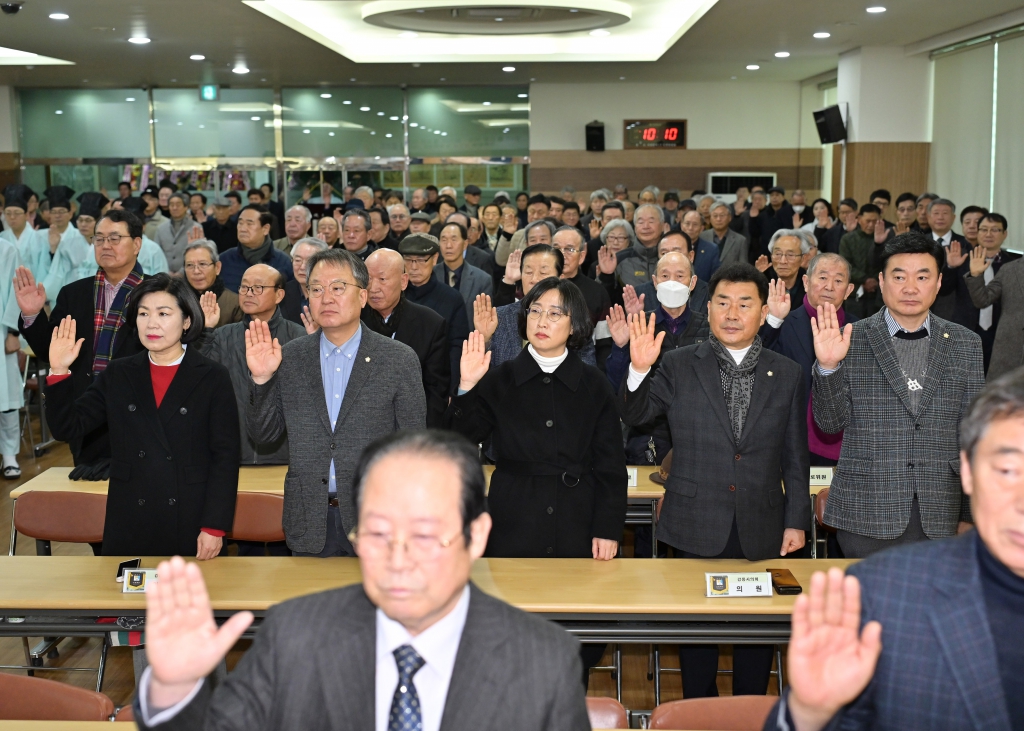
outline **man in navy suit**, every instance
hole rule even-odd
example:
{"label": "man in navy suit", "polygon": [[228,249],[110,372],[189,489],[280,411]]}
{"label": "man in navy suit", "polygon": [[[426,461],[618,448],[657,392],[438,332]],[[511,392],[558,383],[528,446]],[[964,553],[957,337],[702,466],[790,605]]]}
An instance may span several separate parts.
{"label": "man in navy suit", "polygon": [[[803,278],[805,294],[802,302],[792,302],[779,281],[770,282],[769,314],[759,333],[764,346],[797,362],[802,366],[806,389],[806,406],[809,406],[812,388],[812,370],[815,360],[814,346],[810,318],[816,315],[816,308],[828,303],[836,307],[838,317],[843,319],[842,324],[856,322],[859,318],[843,309],[843,304],[853,291],[850,264],[842,256],[832,253],[823,253],[812,259]],[[837,464],[842,442],[842,432],[828,435],[815,424],[812,413],[808,407],[808,437],[811,466],[833,466]]]}
{"label": "man in navy suit", "polygon": [[1024,728],[1024,646],[1017,640],[1024,621],[1024,369],[1019,368],[990,383],[976,399],[961,426],[961,477],[964,492],[969,496],[977,530],[950,539],[924,542],[887,550],[851,568],[845,579],[838,568],[813,575],[809,593],[798,597],[793,609],[788,675],[790,686],[766,720],[765,730],[873,729],[911,731],[930,729],[986,729],[1001,731]]}

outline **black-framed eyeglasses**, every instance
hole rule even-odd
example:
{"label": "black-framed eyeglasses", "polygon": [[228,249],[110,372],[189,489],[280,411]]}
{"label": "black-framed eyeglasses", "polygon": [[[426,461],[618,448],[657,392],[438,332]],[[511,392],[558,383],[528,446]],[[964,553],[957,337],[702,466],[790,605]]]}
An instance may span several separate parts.
{"label": "black-framed eyeglasses", "polygon": [[257,296],[261,296],[265,290],[275,290],[279,288],[274,285],[256,285],[250,286],[242,285],[239,289],[239,294],[243,295],[254,294]]}
{"label": "black-framed eyeglasses", "polygon": [[120,233],[114,233],[107,236],[99,235],[95,235],[93,241],[94,245],[101,246],[105,244],[109,241],[110,244],[115,246],[119,244],[122,239],[129,239],[133,237],[118,234]]}

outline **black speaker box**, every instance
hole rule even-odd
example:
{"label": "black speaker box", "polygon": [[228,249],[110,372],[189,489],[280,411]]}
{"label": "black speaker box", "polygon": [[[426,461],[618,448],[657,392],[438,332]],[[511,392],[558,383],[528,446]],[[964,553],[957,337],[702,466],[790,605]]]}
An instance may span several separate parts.
{"label": "black speaker box", "polygon": [[602,122],[595,121],[586,125],[586,151],[605,151],[605,128]]}
{"label": "black speaker box", "polygon": [[821,143],[826,144],[836,143],[846,139],[846,129],[838,104],[820,110],[814,111],[813,115]]}

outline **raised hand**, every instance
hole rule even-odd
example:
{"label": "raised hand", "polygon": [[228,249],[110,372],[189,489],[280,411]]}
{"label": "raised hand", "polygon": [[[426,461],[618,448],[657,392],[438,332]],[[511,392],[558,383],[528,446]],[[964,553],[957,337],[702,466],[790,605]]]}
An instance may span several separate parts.
{"label": "raised hand", "polygon": [[313,334],[318,331],[319,327],[314,321],[309,309],[308,305],[302,307],[302,312],[300,312],[300,318],[307,334]]}
{"label": "raised hand", "polygon": [[69,372],[70,367],[78,357],[84,338],[76,339],[76,322],[68,315],[60,321],[59,326],[53,330],[49,351],[49,360],[52,375],[63,375]]}
{"label": "raised hand", "polygon": [[803,223],[802,219],[801,214],[795,212],[792,219],[793,229],[799,229],[802,227]]}
{"label": "raised hand", "polygon": [[216,293],[209,291],[200,296],[200,305],[204,315],[204,328],[214,328],[218,325],[221,315],[221,310],[218,303]]}
{"label": "raised hand", "polygon": [[[981,246],[977,246],[969,253],[970,263],[970,273],[972,277],[981,277],[992,263],[986,259],[986,250]],[[21,301],[19,297],[19,305]]]}
{"label": "raised hand", "polygon": [[594,239],[599,237],[602,228],[601,221],[596,218],[591,218],[589,223],[589,227],[590,239]]}
{"label": "raised hand", "polygon": [[169,561],[160,562],[157,569],[159,580],[146,591],[146,656],[151,669],[148,703],[150,708],[169,708],[184,700],[199,680],[210,674],[253,621],[253,613],[246,611],[236,613],[218,629],[201,572],[194,563],[186,564],[181,557],[176,556]]}
{"label": "raised hand", "polygon": [[509,213],[502,213],[502,228],[506,233],[511,235],[516,231],[518,222],[516,214],[512,211],[507,212]]}
{"label": "raised hand", "polygon": [[761,255],[755,262],[754,264],[758,271],[763,272],[767,271],[771,266],[770,260],[765,255]]}
{"label": "raised hand", "polygon": [[37,284],[30,270],[25,267],[18,267],[15,272],[14,285],[16,299],[23,317],[30,317],[38,314],[44,307],[46,300],[45,288],[41,282]]}
{"label": "raised hand", "polygon": [[769,294],[767,303],[769,308],[769,314],[780,319],[784,320],[791,310],[791,297],[786,289],[785,283],[781,278],[777,278],[769,282]]}
{"label": "raised hand", "polygon": [[618,263],[617,256],[607,244],[598,249],[598,269],[600,273],[607,275],[611,275],[615,273]]}
{"label": "raised hand", "polygon": [[503,279],[506,284],[513,284],[520,281],[522,276],[521,269],[522,249],[517,249],[509,254]]}
{"label": "raised hand", "polygon": [[658,333],[655,337],[655,313],[651,313],[648,321],[642,313],[628,316],[630,335],[630,355],[632,368],[640,373],[646,373],[658,359],[665,336],[665,332]]}
{"label": "raised hand", "polygon": [[489,342],[495,332],[498,322],[497,310],[492,306],[490,296],[485,294],[479,294],[474,301],[474,329],[483,334],[486,342]]}
{"label": "raised hand", "polygon": [[309,186],[305,186],[302,192],[301,199],[304,201],[308,201],[312,196],[311,188]]}
{"label": "raised hand", "polygon": [[848,353],[852,336],[853,324],[847,324],[844,328],[840,328],[834,305],[827,303],[817,307],[817,317],[811,317],[811,325],[815,355],[820,368],[824,370],[835,370]]}
{"label": "raised hand", "polygon": [[278,339],[271,337],[268,324],[257,319],[253,319],[245,333],[246,359],[247,366],[255,383],[261,385],[269,381],[277,371],[282,361],[282,350]]}
{"label": "raised hand", "polygon": [[486,341],[484,335],[477,331],[469,333],[469,339],[464,341],[460,365],[460,380],[459,389],[469,391],[481,380],[488,371],[491,358],[491,352],[486,350]]}
{"label": "raised hand", "polygon": [[618,347],[624,347],[630,342],[630,330],[626,318],[626,314],[621,306],[617,304],[611,307],[605,319],[614,343]]}
{"label": "raised hand", "polygon": [[[946,249],[945,253],[947,266],[951,268],[955,268],[967,261],[970,251],[964,251],[960,242],[954,239]],[[974,247],[978,249],[983,247]]]}
{"label": "raised hand", "polygon": [[884,244],[887,240],[889,235],[888,230],[885,225],[885,221],[879,218],[874,225],[874,242],[879,245]]}
{"label": "raised hand", "polygon": [[199,240],[204,238],[204,232],[201,226],[197,223],[188,230],[187,239],[188,244],[191,244]]}
{"label": "raised hand", "polygon": [[644,305],[645,295],[637,295],[635,289],[632,285],[626,285],[623,289],[623,303],[626,314],[630,315],[644,312]]}
{"label": "raised hand", "polygon": [[809,593],[796,597],[792,615],[792,633],[789,646],[788,673],[791,691],[789,708],[796,726],[803,731],[817,731],[825,726],[842,707],[851,702],[865,689],[873,676],[882,647],[881,640],[882,627],[878,621],[868,622],[861,631],[860,585],[855,577],[844,577],[840,569],[831,567],[827,576],[820,571],[813,574]]}

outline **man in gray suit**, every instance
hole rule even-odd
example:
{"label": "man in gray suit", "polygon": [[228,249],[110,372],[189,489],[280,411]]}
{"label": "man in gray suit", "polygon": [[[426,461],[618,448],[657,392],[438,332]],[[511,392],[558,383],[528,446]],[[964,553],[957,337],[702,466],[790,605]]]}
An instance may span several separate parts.
{"label": "man in gray suit", "polygon": [[466,260],[466,253],[468,242],[468,235],[466,227],[457,221],[449,221],[439,232],[439,242],[441,261],[434,268],[434,276],[441,284],[458,290],[463,298],[467,311],[471,310],[478,294],[493,294],[492,277]]}
{"label": "man in gray suit", "polygon": [[253,620],[251,612],[238,612],[218,630],[199,569],[177,557],[159,565],[160,582],[147,596],[147,653],[150,665],[139,684],[134,710],[139,727],[186,731],[255,731],[290,728],[306,731],[494,731],[590,731],[580,676],[579,644],[562,629],[486,595],[469,581],[473,562],[483,554],[492,522],[485,510],[485,482],[474,446],[452,432],[401,432],[378,440],[363,452],[353,476],[359,517],[355,538],[363,583],[281,603],[267,614],[253,645],[226,680],[214,690],[206,679]]}
{"label": "man in gray suit", "polygon": [[979,335],[928,312],[939,291],[945,258],[941,245],[925,234],[911,232],[889,239],[880,258],[879,287],[885,307],[873,316],[841,329],[833,305],[818,306],[818,317],[811,320],[816,363],[813,369],[812,406],[815,423],[828,434],[844,431],[841,452],[824,514],[824,522],[836,528],[839,542],[847,558],[861,558],[895,544],[954,536],[970,522],[970,506],[960,487],[959,425],[970,403],[983,386],[983,362]]}
{"label": "man in gray suit", "polygon": [[[664,354],[654,375],[649,374],[659,357],[666,332],[656,334],[656,316],[630,315],[630,363],[625,387],[619,392],[623,402],[623,419],[629,426],[639,426],[665,416],[676,451],[657,529],[657,538],[673,547],[678,558],[744,558],[753,561],[788,555],[803,547],[810,524],[809,470],[804,382],[799,364],[762,347],[758,331],[769,313],[767,279],[747,262],[721,266],[709,283],[708,319],[711,337],[703,343],[681,347]],[[684,698],[717,696],[718,647],[714,645],[682,645],[680,651]],[[733,695],[766,694],[773,653],[771,645],[737,645],[734,649]]]}
{"label": "man in gray suit", "polygon": [[317,252],[306,261],[310,314],[321,331],[295,340],[282,347],[271,335],[266,322],[252,322],[246,335],[246,360],[252,377],[246,419],[249,436],[258,443],[274,442],[287,430],[290,440],[290,465],[286,476],[283,524],[288,546],[297,555],[326,556],[355,555],[347,537],[357,522],[350,490],[356,457],[368,443],[397,429],[425,427],[426,406],[419,359],[409,346],[374,333],[360,323],[360,313],[367,300],[368,272],[359,256],[340,247]]}
{"label": "man in gray suit", "polygon": [[710,206],[709,215],[712,227],[702,232],[699,237],[702,241],[714,243],[719,249],[719,257],[722,265],[739,262],[749,262],[749,242],[742,234],[738,233],[730,228],[732,213],[731,206],[721,201],[717,201]]}

